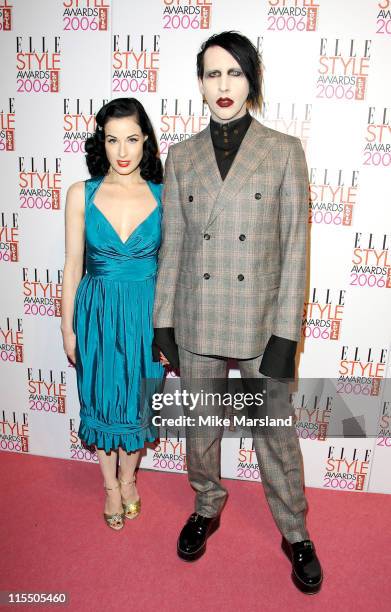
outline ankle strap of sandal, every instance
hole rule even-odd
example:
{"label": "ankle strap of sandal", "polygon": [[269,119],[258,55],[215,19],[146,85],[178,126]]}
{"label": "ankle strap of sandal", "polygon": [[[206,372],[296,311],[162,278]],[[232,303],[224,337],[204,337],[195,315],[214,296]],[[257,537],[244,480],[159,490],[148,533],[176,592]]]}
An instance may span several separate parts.
{"label": "ankle strap of sandal", "polygon": [[114,490],[119,488],[119,483],[117,483],[117,485],[113,487],[110,487],[104,486],[105,490]]}
{"label": "ankle strap of sandal", "polygon": [[133,479],[129,480],[130,481],[125,481],[120,478],[119,480],[121,484],[127,485],[128,484],[132,484],[136,482],[136,478],[134,475]]}

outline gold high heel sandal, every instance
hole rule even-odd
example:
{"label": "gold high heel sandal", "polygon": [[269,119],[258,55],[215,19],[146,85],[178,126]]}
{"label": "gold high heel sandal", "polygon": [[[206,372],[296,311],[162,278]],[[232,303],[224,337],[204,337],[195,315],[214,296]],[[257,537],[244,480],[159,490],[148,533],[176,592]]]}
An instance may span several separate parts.
{"label": "gold high heel sandal", "polygon": [[[124,526],[124,513],[116,513],[111,515],[104,512],[104,519],[107,525],[112,529],[116,531],[120,531]],[[111,488],[104,486],[105,490],[113,490],[119,488],[120,486],[118,483],[117,486]]]}
{"label": "gold high heel sandal", "polygon": [[[134,519],[140,514],[141,510],[141,500],[140,498],[134,502],[126,503],[127,502],[122,502],[124,512],[124,516],[129,519]],[[119,480],[121,484],[126,485],[135,483],[136,479],[134,476],[133,479],[129,481],[125,481],[120,478]]]}

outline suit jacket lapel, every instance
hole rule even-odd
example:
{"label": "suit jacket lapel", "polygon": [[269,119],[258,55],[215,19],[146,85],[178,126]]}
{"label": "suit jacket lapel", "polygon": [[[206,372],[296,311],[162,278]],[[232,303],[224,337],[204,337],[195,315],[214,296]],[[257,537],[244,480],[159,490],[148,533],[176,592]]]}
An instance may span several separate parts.
{"label": "suit jacket lapel", "polygon": [[210,134],[210,127],[208,126],[194,138],[187,141],[186,142],[194,168],[200,180],[209,194],[211,199],[211,205],[213,205],[220,191],[223,184],[217,164],[212,141]]}
{"label": "suit jacket lapel", "polygon": [[[226,206],[228,202],[234,201],[234,197],[263,161],[274,143],[274,138],[269,131],[262,125],[257,120],[253,119],[247,131],[230,169],[224,181],[222,181],[220,175],[220,189],[215,201],[205,228],[206,229],[222,211]],[[212,173],[211,167],[205,167],[205,170],[211,177]],[[209,137],[211,149],[214,157],[213,143],[211,142],[210,133]],[[219,175],[216,161],[214,159],[214,164]]]}

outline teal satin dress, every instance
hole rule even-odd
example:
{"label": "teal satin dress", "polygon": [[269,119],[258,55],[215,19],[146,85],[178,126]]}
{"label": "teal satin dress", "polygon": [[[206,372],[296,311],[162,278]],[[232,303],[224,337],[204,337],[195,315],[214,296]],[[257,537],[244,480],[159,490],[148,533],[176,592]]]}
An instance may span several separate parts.
{"label": "teal satin dress", "polygon": [[75,296],[73,326],[76,337],[76,363],[77,385],[80,404],[80,423],[78,435],[87,445],[94,445],[107,451],[121,447],[128,452],[143,448],[145,441],[155,441],[158,432],[151,422],[152,410],[151,401],[153,392],[158,391],[164,374],[164,368],[161,363],[152,361],[153,321],[153,308],[157,269],[157,255],[161,240],[161,219],[162,215],[161,192],[162,186],[147,182],[158,204],[143,222],[139,224],[124,243],[104,214],[94,205],[94,197],[104,177],[99,177],[85,181],[86,272],[79,285]]}

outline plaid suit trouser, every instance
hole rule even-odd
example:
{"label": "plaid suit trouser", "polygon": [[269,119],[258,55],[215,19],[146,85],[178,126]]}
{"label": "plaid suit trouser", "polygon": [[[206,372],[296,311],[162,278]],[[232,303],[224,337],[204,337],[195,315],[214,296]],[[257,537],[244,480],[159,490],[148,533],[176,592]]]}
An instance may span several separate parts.
{"label": "plaid suit trouser", "polygon": [[[271,427],[266,434],[259,435],[253,430],[254,446],[266,498],[276,524],[283,536],[291,543],[304,540],[309,538],[305,523],[307,504],[303,489],[304,485],[302,455],[295,427]],[[204,516],[211,517],[220,513],[228,494],[220,479],[220,444],[223,433],[223,427],[208,426],[201,429],[194,427],[186,427],[187,464],[189,481],[196,492],[195,511]],[[179,346],[179,353],[181,384],[182,391],[195,392],[200,390],[200,381],[205,392],[224,394],[227,388],[227,357],[194,354]],[[242,378],[250,380],[265,378],[259,371],[262,355],[249,359],[236,359]],[[278,400],[274,400],[269,397],[269,401],[283,401],[285,412],[292,413],[288,398],[288,383],[267,380],[274,386],[274,396],[278,396]],[[214,406],[211,412],[215,415],[224,416],[224,406]],[[188,408],[184,407],[185,415],[196,417],[199,410],[198,406],[190,412]],[[201,410],[206,414],[203,406]]]}

